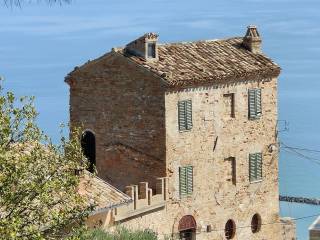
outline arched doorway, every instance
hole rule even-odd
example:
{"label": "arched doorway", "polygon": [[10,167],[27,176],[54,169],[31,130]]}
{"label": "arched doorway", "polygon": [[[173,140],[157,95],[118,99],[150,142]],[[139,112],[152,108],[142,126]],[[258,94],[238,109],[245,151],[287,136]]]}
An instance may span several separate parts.
{"label": "arched doorway", "polygon": [[180,239],[183,240],[195,240],[196,238],[196,222],[192,215],[185,215],[187,216],[182,217],[179,223],[178,229],[180,234]]}
{"label": "arched doorway", "polygon": [[93,172],[96,164],[96,147],[95,136],[92,132],[87,130],[88,131],[83,132],[81,139],[81,145],[84,156],[88,159],[89,163],[88,164],[88,171]]}

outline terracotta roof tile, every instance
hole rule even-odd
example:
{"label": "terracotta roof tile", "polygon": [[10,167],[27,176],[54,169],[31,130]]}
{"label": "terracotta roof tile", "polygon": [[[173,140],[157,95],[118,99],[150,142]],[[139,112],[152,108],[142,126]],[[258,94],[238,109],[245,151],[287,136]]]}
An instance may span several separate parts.
{"label": "terracotta roof tile", "polygon": [[251,78],[262,77],[260,78],[278,76],[280,72],[280,67],[263,54],[255,54],[247,50],[242,46],[243,38],[232,38],[224,40],[212,40],[182,43],[164,44],[158,44],[159,61],[146,61],[141,57],[132,55],[128,53],[123,49],[117,49],[118,52],[162,77],[170,86],[185,86],[197,83],[225,83],[229,81],[250,80]]}
{"label": "terracotta roof tile", "polygon": [[84,196],[88,198],[88,203],[96,205],[95,211],[106,208],[110,208],[131,202],[132,201],[130,197],[108,183],[86,171],[80,182],[79,193]]}

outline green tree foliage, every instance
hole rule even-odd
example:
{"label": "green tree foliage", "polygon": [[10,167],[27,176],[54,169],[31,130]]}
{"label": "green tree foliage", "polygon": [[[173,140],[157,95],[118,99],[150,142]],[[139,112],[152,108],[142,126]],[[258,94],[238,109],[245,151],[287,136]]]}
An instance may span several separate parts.
{"label": "green tree foliage", "polygon": [[[91,208],[87,204],[84,198],[77,193],[77,189],[79,182],[79,175],[75,174],[75,169],[84,169],[86,164],[83,157],[78,137],[67,140],[62,137],[58,145],[53,144],[50,140],[39,128],[36,123],[37,112],[34,107],[33,98],[25,97],[17,99],[12,92],[4,93],[0,82],[0,239],[21,240],[62,239],[76,231],[83,225],[83,221]],[[72,239],[77,239],[73,235]]]}
{"label": "green tree foliage", "polygon": [[157,240],[157,235],[153,232],[148,230],[140,231],[131,231],[124,228],[118,228],[115,232],[111,233],[106,232],[98,229],[96,230],[87,231],[83,236],[82,234],[81,240]]}

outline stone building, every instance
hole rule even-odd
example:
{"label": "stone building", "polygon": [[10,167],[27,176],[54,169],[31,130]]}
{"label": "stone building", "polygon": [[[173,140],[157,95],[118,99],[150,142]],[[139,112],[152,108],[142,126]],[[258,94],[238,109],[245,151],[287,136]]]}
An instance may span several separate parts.
{"label": "stone building", "polygon": [[309,228],[309,240],[320,240],[320,215],[312,224]]}
{"label": "stone building", "polygon": [[133,201],[124,205],[103,209],[92,215],[90,224],[107,228],[119,224],[129,228],[149,228],[158,233],[160,239],[165,236],[189,239],[285,239],[282,233],[279,212],[277,129],[277,79],[281,68],[261,52],[261,38],[255,26],[249,26],[244,37],[236,37],[227,39],[163,44],[159,43],[157,34],[149,33],[120,48],[114,48],[108,53],[99,58],[74,69],[64,80],[70,85],[70,117],[72,126],[81,126],[85,129],[82,138],[84,152],[91,164],[90,171],[95,166],[99,177],[128,195]]}

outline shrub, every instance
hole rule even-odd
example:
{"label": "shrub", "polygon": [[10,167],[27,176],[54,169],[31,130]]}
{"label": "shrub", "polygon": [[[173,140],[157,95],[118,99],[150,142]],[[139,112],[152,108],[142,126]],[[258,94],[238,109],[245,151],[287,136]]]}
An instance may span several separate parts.
{"label": "shrub", "polygon": [[111,233],[110,232],[106,232],[100,229],[90,230],[85,234],[81,240],[157,240],[157,236],[153,231],[149,230],[143,230],[131,231],[127,229],[123,228],[118,228],[115,232]]}

